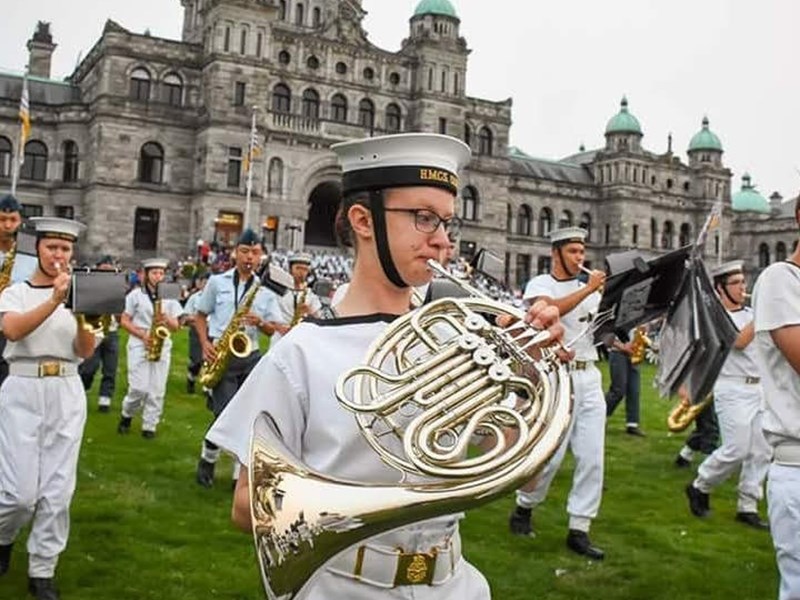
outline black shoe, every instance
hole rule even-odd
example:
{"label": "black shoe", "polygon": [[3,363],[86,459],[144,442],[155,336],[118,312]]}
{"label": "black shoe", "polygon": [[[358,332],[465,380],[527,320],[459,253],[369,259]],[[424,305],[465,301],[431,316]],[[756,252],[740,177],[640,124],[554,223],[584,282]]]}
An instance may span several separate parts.
{"label": "black shoe", "polygon": [[151,439],[155,439],[156,435],[155,431],[147,430],[142,430],[141,434],[143,438],[150,440]]}
{"label": "black shoe", "polygon": [[8,572],[10,564],[11,556],[12,552],[13,544],[7,545],[0,545],[0,576],[1,576]]}
{"label": "black shoe", "polygon": [[110,406],[106,405],[99,405],[98,408],[98,412],[103,413],[109,413],[110,411]]}
{"label": "black shoe", "polygon": [[747,525],[760,530],[769,530],[769,523],[760,518],[757,512],[737,512],[735,519]]}
{"label": "black shoe", "polygon": [[633,436],[642,437],[646,437],[646,434],[636,425],[630,425],[626,427],[626,433]]}
{"label": "black shoe", "polygon": [[685,489],[686,494],[689,501],[689,507],[692,513],[693,514],[698,517],[707,517],[710,511],[710,505],[709,494],[703,492],[698,489],[691,482]]}
{"label": "black shoe", "polygon": [[196,475],[196,480],[198,484],[206,488],[210,488],[213,486],[215,465],[201,458],[198,463]]}
{"label": "black shoe", "polygon": [[535,535],[532,529],[531,517],[532,511],[530,508],[524,508],[517,505],[509,518],[509,527],[512,534],[522,536],[534,537]]}
{"label": "black shoe", "polygon": [[38,600],[59,600],[60,597],[52,578],[35,578],[29,577],[28,588],[29,592]]}
{"label": "black shoe", "polygon": [[566,544],[569,549],[588,558],[595,560],[604,560],[604,551],[594,546],[593,546],[587,533],[579,530],[570,529],[566,540]]}
{"label": "black shoe", "polygon": [[676,458],[674,463],[676,467],[681,468],[688,468],[690,467],[692,463],[679,454]]}
{"label": "black shoe", "polygon": [[188,380],[187,378],[187,393],[190,394],[194,394],[195,392],[195,382],[192,380]]}
{"label": "black shoe", "polygon": [[120,434],[128,434],[130,430],[132,421],[132,417],[125,417],[121,417],[116,431]]}

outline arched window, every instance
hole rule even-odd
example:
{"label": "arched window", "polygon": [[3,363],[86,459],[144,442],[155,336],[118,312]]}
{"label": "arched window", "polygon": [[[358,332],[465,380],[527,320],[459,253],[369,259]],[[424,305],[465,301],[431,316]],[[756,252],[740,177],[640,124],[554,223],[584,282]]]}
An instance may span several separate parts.
{"label": "arched window", "polygon": [[150,97],[151,78],[150,73],[145,69],[140,67],[133,70],[130,79],[130,89],[129,94],[131,99],[139,101],[148,101]]}
{"label": "arched window", "polygon": [[77,145],[72,139],[64,142],[62,146],[63,160],[63,174],[62,178],[64,182],[74,182],[78,180],[79,154]]}
{"label": "arched window", "polygon": [[346,97],[341,94],[335,94],[331,100],[331,119],[336,122],[347,123],[348,111],[348,103]]}
{"label": "arched window", "polygon": [[13,152],[13,147],[11,141],[7,138],[3,136],[0,136],[0,176],[5,178],[10,177]]}
{"label": "arched window", "polygon": [[319,119],[319,94],[313,89],[309,88],[304,91],[302,97],[302,116],[309,119]]}
{"label": "arched window", "polygon": [[321,10],[318,6],[313,9],[312,16],[312,23],[313,27],[319,27],[321,24]]}
{"label": "arched window", "polygon": [[158,143],[152,142],[148,142],[142,146],[140,153],[139,170],[139,181],[147,183],[159,184],[163,182],[164,152],[163,149]]}
{"label": "arched window", "polygon": [[692,234],[691,229],[691,225],[687,223],[683,223],[680,228],[679,239],[679,246],[682,247],[690,244]]}
{"label": "arched window", "polygon": [[471,146],[472,133],[472,130],[469,124],[465,123],[464,128],[464,142],[469,146]]}
{"label": "arched window", "polygon": [[172,106],[181,106],[183,102],[183,87],[181,78],[177,74],[171,73],[164,77],[162,85],[163,87],[164,102]]}
{"label": "arched window", "polygon": [[769,266],[770,262],[770,250],[768,244],[764,243],[760,243],[758,252],[759,260],[759,268],[765,268]]}
{"label": "arched window", "polygon": [[388,132],[393,133],[398,133],[401,129],[401,109],[396,103],[390,103],[386,109],[385,127]]}
{"label": "arched window", "polygon": [[371,130],[374,128],[375,112],[374,103],[370,100],[365,98],[360,101],[359,106],[359,125],[360,125]]}
{"label": "arched window", "polygon": [[658,236],[658,228],[656,220],[653,218],[651,218],[650,222],[651,248],[657,248]]}
{"label": "arched window", "polygon": [[674,224],[670,221],[665,221],[663,227],[662,234],[661,247],[664,249],[672,249],[674,246]]}
{"label": "arched window", "polygon": [[552,228],[553,217],[551,209],[545,207],[541,210],[539,218],[539,234],[542,238],[548,236]]}
{"label": "arched window", "polygon": [[517,234],[523,236],[530,236],[532,233],[531,223],[532,225],[532,209],[526,204],[524,204],[519,207],[517,214]]}
{"label": "arched window", "polygon": [[787,251],[786,244],[780,240],[776,245],[775,254],[775,261],[785,261],[787,257]]}
{"label": "arched window", "polygon": [[559,228],[572,227],[573,223],[573,213],[569,210],[564,210],[559,221]]}
{"label": "arched window", "polygon": [[472,186],[466,186],[462,191],[462,220],[474,221],[478,221],[478,206],[479,202],[477,190]]}
{"label": "arched window", "polygon": [[279,158],[275,157],[270,160],[268,174],[268,191],[280,193],[283,188],[283,176],[284,168],[283,161]]}
{"label": "arched window", "polygon": [[592,227],[592,222],[591,215],[586,212],[581,215],[580,220],[579,226],[587,231],[586,241],[591,241]]}
{"label": "arched window", "polygon": [[488,127],[484,126],[479,130],[479,154],[489,156],[493,155],[493,136],[492,132]]}
{"label": "arched window", "polygon": [[275,85],[273,89],[272,110],[279,113],[289,113],[291,109],[291,90],[284,84],[280,83]]}
{"label": "arched window", "polygon": [[29,180],[40,181],[45,181],[47,174],[48,150],[46,145],[39,141],[30,141],[25,145],[24,156],[24,162],[21,167],[20,172],[20,178]]}
{"label": "arched window", "polygon": [[299,26],[304,25],[304,5],[301,3],[297,3],[295,9],[295,24]]}
{"label": "arched window", "polygon": [[506,230],[509,234],[513,232],[513,212],[512,205],[509,203],[507,206]]}

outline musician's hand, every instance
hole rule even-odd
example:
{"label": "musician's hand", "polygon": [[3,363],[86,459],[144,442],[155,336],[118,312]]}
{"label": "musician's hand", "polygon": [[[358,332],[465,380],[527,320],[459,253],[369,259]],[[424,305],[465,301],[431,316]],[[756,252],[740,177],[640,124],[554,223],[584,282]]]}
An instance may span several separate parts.
{"label": "musician's hand", "polygon": [[560,314],[558,308],[543,300],[537,300],[527,311],[525,317],[525,321],[535,329],[547,329],[550,333],[550,343],[560,342],[563,338],[565,331],[563,325],[560,321]]}
{"label": "musician's hand", "polygon": [[623,344],[620,345],[619,349],[624,353],[630,356],[634,355],[633,354],[633,344],[630,342]]}
{"label": "musician's hand", "polygon": [[261,318],[257,315],[251,312],[247,314],[242,317],[242,321],[245,326],[251,326],[256,327],[260,326],[261,322],[262,322]]}
{"label": "musician's hand", "polygon": [[286,335],[290,330],[291,328],[287,325],[279,323],[274,323],[274,333],[278,333],[282,336]]}
{"label": "musician's hand", "polygon": [[156,325],[163,326],[169,326],[168,316],[163,312],[159,312],[155,317],[155,321]]}
{"label": "musician's hand", "polygon": [[307,304],[302,304],[298,306],[298,310],[303,317],[304,317],[312,313],[312,311],[311,307]]}
{"label": "musician's hand", "polygon": [[602,288],[606,280],[606,276],[605,272],[598,270],[592,270],[589,276],[588,280],[587,285],[590,289],[594,291]]}
{"label": "musician's hand", "polygon": [[216,351],[213,344],[207,340],[202,343],[202,349],[203,357],[205,361],[210,363],[216,361],[217,355]]}
{"label": "musician's hand", "polygon": [[146,348],[149,350],[153,342],[152,338],[151,337],[148,332],[142,331],[140,337],[140,338],[143,342]]}
{"label": "musician's hand", "polygon": [[61,271],[55,278],[53,282],[52,301],[56,304],[61,304],[66,300],[69,290],[71,277],[68,271]]}

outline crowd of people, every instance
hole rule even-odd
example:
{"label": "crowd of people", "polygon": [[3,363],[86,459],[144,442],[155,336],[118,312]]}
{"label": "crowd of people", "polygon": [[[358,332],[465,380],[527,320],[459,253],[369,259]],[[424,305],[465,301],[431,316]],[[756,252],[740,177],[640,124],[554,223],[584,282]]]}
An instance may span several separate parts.
{"label": "crowd of people", "polygon": [[[188,325],[190,334],[187,392],[205,392],[211,421],[201,440],[195,478],[199,486],[214,487],[221,452],[234,456],[232,521],[246,531],[252,531],[252,513],[259,515],[261,565],[269,572],[273,555],[301,549],[287,545],[278,512],[290,501],[273,489],[269,473],[250,483],[250,432],[262,412],[282,445],[306,466],[329,477],[377,485],[397,484],[397,474],[364,440],[355,419],[336,400],[340,375],[358,367],[375,340],[386,334],[391,323],[435,296],[429,259],[442,262],[493,297],[520,306],[530,327],[548,332],[526,351],[556,355],[568,368],[573,404],[562,442],[534,479],[520,483],[509,525],[512,534],[533,535],[535,509],[543,502],[568,450],[575,464],[566,510],[569,515],[566,547],[589,560],[603,560],[607,553],[589,537],[603,496],[606,418],[626,398],[626,433],[643,437],[638,415],[642,331],[617,332],[608,342],[611,382],[604,390],[594,338],[586,333],[598,315],[607,274],[584,268],[586,231],[576,227],[551,232],[551,270],[533,278],[519,296],[453,258],[460,222],[455,214],[458,174],[470,158],[469,148],[453,137],[425,134],[377,137],[333,146],[343,169],[343,197],[336,225],[341,244],[353,253],[275,251],[268,257],[256,232],[244,229],[231,251],[198,241],[196,255],[176,263],[153,257],[131,272],[123,311],[98,329],[66,306],[72,258],[82,226],[72,219],[32,218],[37,240],[34,260],[14,254],[14,235],[21,222],[19,203],[9,196],[0,201],[0,250],[9,279],[0,299],[4,351],[0,379],[0,576],[10,569],[13,545],[24,525],[33,522],[28,541],[29,591],[40,600],[58,600],[54,571],[69,536],[69,515],[86,412],[86,390],[102,369],[98,410],[110,412],[119,357],[120,329],[127,337],[127,386],[116,429],[123,436],[138,428],[145,439],[156,438],[165,400],[172,350],[170,333]],[[748,309],[743,264],[739,260],[709,269],[712,286],[738,333],[713,389],[714,402],[697,421],[708,433],[718,420],[721,443],[693,434],[674,460],[678,467],[690,468],[695,450],[708,453],[685,490],[688,511],[700,518],[709,515],[711,492],[726,479],[739,474],[737,522],[772,533],[781,577],[780,600],[800,597],[800,429],[800,343],[797,299],[800,295],[800,251],[761,274]],[[346,549],[321,566],[299,598],[404,598],[410,585],[424,598],[489,599],[489,582],[462,557],[458,514],[443,514],[374,535]],[[477,312],[469,319],[462,350],[490,351],[474,338],[491,329]],[[405,403],[399,429],[421,414],[426,386]],[[475,369],[488,368],[490,386],[502,379],[502,369],[475,351]],[[768,476],[769,524],[758,512]],[[166,282],[184,282],[184,291],[172,297],[162,293]],[[251,512],[251,483],[265,505]],[[416,483],[437,483],[437,477],[415,472]],[[96,263],[98,270],[115,270],[111,256]],[[261,356],[260,336],[271,337],[270,351]],[[280,268],[281,277],[261,268],[265,261]],[[492,344],[502,344],[495,329],[486,335]],[[518,408],[530,398],[512,397]],[[302,535],[313,536],[313,523]]]}

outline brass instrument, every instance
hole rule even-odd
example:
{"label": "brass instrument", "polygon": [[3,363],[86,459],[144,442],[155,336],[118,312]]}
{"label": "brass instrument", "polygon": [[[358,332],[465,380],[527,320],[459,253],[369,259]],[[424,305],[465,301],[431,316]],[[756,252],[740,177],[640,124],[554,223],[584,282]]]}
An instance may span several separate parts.
{"label": "brass instrument", "polygon": [[631,346],[631,353],[630,360],[631,364],[635,366],[640,364],[645,359],[647,350],[648,348],[652,347],[652,341],[646,334],[646,329],[642,326],[640,326],[635,329]]}
{"label": "brass instrument", "polygon": [[98,340],[102,340],[108,333],[110,329],[112,316],[110,315],[92,315],[76,314],[75,316],[78,321],[79,326],[85,330],[93,334]]}
{"label": "brass instrument", "polygon": [[253,345],[249,336],[243,331],[242,320],[250,311],[260,286],[258,277],[256,277],[253,284],[242,299],[237,310],[223,333],[214,343],[214,349],[216,353],[216,358],[212,363],[204,360],[198,374],[197,379],[202,386],[211,389],[218,385],[227,368],[232,355],[238,358],[245,358],[253,352]]}
{"label": "brass instrument", "polygon": [[150,339],[150,343],[146,353],[146,359],[151,362],[156,362],[160,360],[162,353],[165,341],[170,338],[170,332],[168,328],[162,325],[157,324],[157,317],[163,314],[163,300],[157,299],[154,304],[152,323],[148,334]]}
{"label": "brass instrument", "polygon": [[679,403],[670,413],[667,418],[667,426],[669,430],[674,433],[678,433],[684,431],[713,400],[713,394],[708,394],[700,403],[694,404],[687,398],[682,398]]}
{"label": "brass instrument", "polygon": [[5,257],[2,267],[0,267],[0,294],[8,287],[11,282],[12,273],[15,261],[17,246],[15,242]]}
{"label": "brass instrument", "polygon": [[[490,299],[473,287],[451,275],[431,260],[431,268],[456,283],[469,297],[437,299],[392,322],[370,348],[364,364],[341,375],[334,390],[343,408],[353,413],[362,436],[386,464],[397,470],[398,483],[342,481],[310,469],[287,448],[272,418],[262,413],[254,425],[249,470],[251,513],[257,556],[268,597],[294,598],[316,570],[334,555],[375,535],[417,521],[456,512],[488,502],[530,480],[559,448],[571,419],[572,407],[569,372],[552,347],[542,348],[536,358],[529,352],[550,340],[549,332],[534,330],[524,322],[524,311]],[[479,437],[485,453],[469,457],[465,451],[472,437]],[[496,324],[495,317],[514,319],[506,328]]]}
{"label": "brass instrument", "polygon": [[293,315],[288,327],[292,328],[301,322],[306,315],[304,311],[308,293],[308,285],[304,282],[301,287],[299,296],[295,300],[295,305]]}

